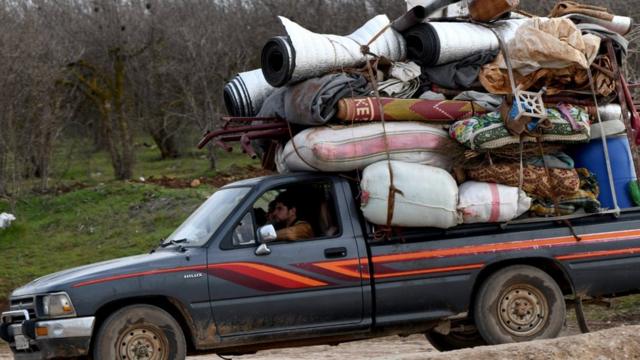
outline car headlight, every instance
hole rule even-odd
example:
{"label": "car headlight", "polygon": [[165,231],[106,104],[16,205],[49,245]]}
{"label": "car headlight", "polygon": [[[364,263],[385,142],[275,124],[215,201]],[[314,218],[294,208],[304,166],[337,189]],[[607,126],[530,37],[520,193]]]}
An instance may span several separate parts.
{"label": "car headlight", "polygon": [[54,317],[71,316],[75,315],[75,310],[68,295],[65,293],[57,293],[53,294],[46,295],[42,297],[42,307],[43,315],[49,317]]}

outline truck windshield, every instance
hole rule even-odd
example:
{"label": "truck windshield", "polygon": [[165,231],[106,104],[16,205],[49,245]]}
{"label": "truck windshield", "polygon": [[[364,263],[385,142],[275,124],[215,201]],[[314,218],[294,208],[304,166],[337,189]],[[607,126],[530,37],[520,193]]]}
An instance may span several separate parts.
{"label": "truck windshield", "polygon": [[211,196],[174,231],[163,243],[168,245],[172,242],[187,246],[200,246],[206,243],[231,212],[239,203],[251,189],[250,187],[239,187],[237,188],[230,188],[217,191]]}

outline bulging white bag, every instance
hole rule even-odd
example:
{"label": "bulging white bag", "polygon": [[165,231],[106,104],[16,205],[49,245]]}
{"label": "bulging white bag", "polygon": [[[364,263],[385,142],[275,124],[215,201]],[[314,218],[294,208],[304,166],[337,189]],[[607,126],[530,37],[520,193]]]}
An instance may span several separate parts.
{"label": "bulging white bag", "polygon": [[414,122],[391,122],[387,123],[384,131],[380,122],[353,126],[330,126],[314,127],[303,130],[287,143],[282,153],[278,158],[278,162],[284,165],[290,171],[322,171],[329,172],[350,171],[363,168],[368,165],[387,159],[387,150],[391,159],[400,161],[430,165],[450,170],[454,158],[461,150],[459,144],[450,138],[448,133],[440,127]]}
{"label": "bulging white bag", "polygon": [[508,186],[492,183],[468,181],[460,185],[459,190],[459,200],[458,209],[462,215],[464,223],[504,222],[516,218],[528,210],[531,205],[531,199],[524,192],[515,187]]}
{"label": "bulging white bag", "polygon": [[[394,186],[403,193],[396,193],[391,225],[406,227],[426,227],[449,228],[460,223],[461,219],[457,211],[458,190],[456,182],[448,172],[442,169],[432,166],[396,161],[391,161],[394,182]],[[361,208],[366,219],[372,223],[379,225],[386,225],[389,195],[390,175],[387,161],[381,161],[366,167],[363,173],[361,184],[362,195]]]}

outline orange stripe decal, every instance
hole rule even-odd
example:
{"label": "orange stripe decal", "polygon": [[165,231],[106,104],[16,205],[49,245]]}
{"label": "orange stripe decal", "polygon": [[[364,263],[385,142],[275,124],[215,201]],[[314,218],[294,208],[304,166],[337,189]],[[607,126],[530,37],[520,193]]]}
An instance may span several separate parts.
{"label": "orange stripe decal", "polygon": [[597,251],[579,253],[557,256],[556,259],[561,260],[567,260],[584,259],[589,258],[610,256],[621,255],[630,255],[640,253],[640,248],[629,248],[625,249]]}
{"label": "orange stripe decal", "polygon": [[271,266],[262,264],[246,262],[237,262],[231,263],[212,264],[207,267],[213,269],[225,270],[251,277],[258,281],[266,282],[286,288],[299,288],[324,286],[328,285],[328,283],[300,275]]}
{"label": "orange stripe decal", "polygon": [[72,286],[74,288],[90,285],[112,281],[124,279],[135,278],[145,276],[170,273],[178,272],[191,271],[197,271],[206,270],[206,265],[198,265],[196,266],[182,267],[163,269],[159,269],[135,273],[126,274],[118,275],[102,278],[77,283]]}
{"label": "orange stripe decal", "polygon": [[572,236],[567,236],[543,239],[539,239],[499,243],[486,244],[475,246],[468,246],[437,250],[432,250],[398,254],[377,256],[372,259],[375,264],[393,262],[457,256],[472,255],[484,253],[532,249],[534,248],[573,245],[578,243],[619,241],[624,240],[636,239],[640,237],[640,230],[628,230],[626,231],[612,232],[582,235],[579,242]]}
{"label": "orange stripe decal", "polygon": [[478,269],[482,268],[485,264],[480,263],[478,264],[473,264],[456,266],[433,268],[429,268],[407,271],[402,271],[394,272],[379,274],[374,274],[375,278],[385,278],[407,276],[435,273],[457,271]]}
{"label": "orange stripe decal", "polygon": [[[425,274],[439,272],[467,270],[481,268],[482,264],[472,264],[455,267],[435,268],[426,268],[411,270],[395,270],[382,265],[386,264],[422,260],[503,252],[575,245],[585,243],[599,243],[629,240],[635,240],[640,238],[640,230],[625,230],[581,235],[581,240],[577,241],[573,236],[567,236],[539,239],[521,240],[503,243],[495,243],[442,249],[426,250],[386,255],[372,256],[372,262],[376,267],[375,278],[384,278]],[[350,260],[327,261],[312,263],[312,266],[337,275],[360,279],[369,279],[369,274],[363,270],[361,265],[367,265],[366,259],[348,259]],[[582,257],[587,257],[592,255],[580,254],[556,257],[560,260]],[[630,253],[626,251],[620,253]]]}
{"label": "orange stripe decal", "polygon": [[306,277],[293,273],[278,269],[270,266],[254,263],[238,263],[238,264],[261,271],[269,273],[273,275],[278,276],[310,286],[324,286],[328,284],[308,277]]}

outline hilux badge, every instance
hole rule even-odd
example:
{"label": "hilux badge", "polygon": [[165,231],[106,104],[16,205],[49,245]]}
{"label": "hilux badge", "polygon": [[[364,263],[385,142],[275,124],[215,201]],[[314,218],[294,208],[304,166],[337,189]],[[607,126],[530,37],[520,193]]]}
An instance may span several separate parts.
{"label": "hilux badge", "polygon": [[197,272],[199,273],[194,273],[186,274],[184,275],[184,279],[189,279],[198,278],[203,276],[203,273],[201,273]]}

